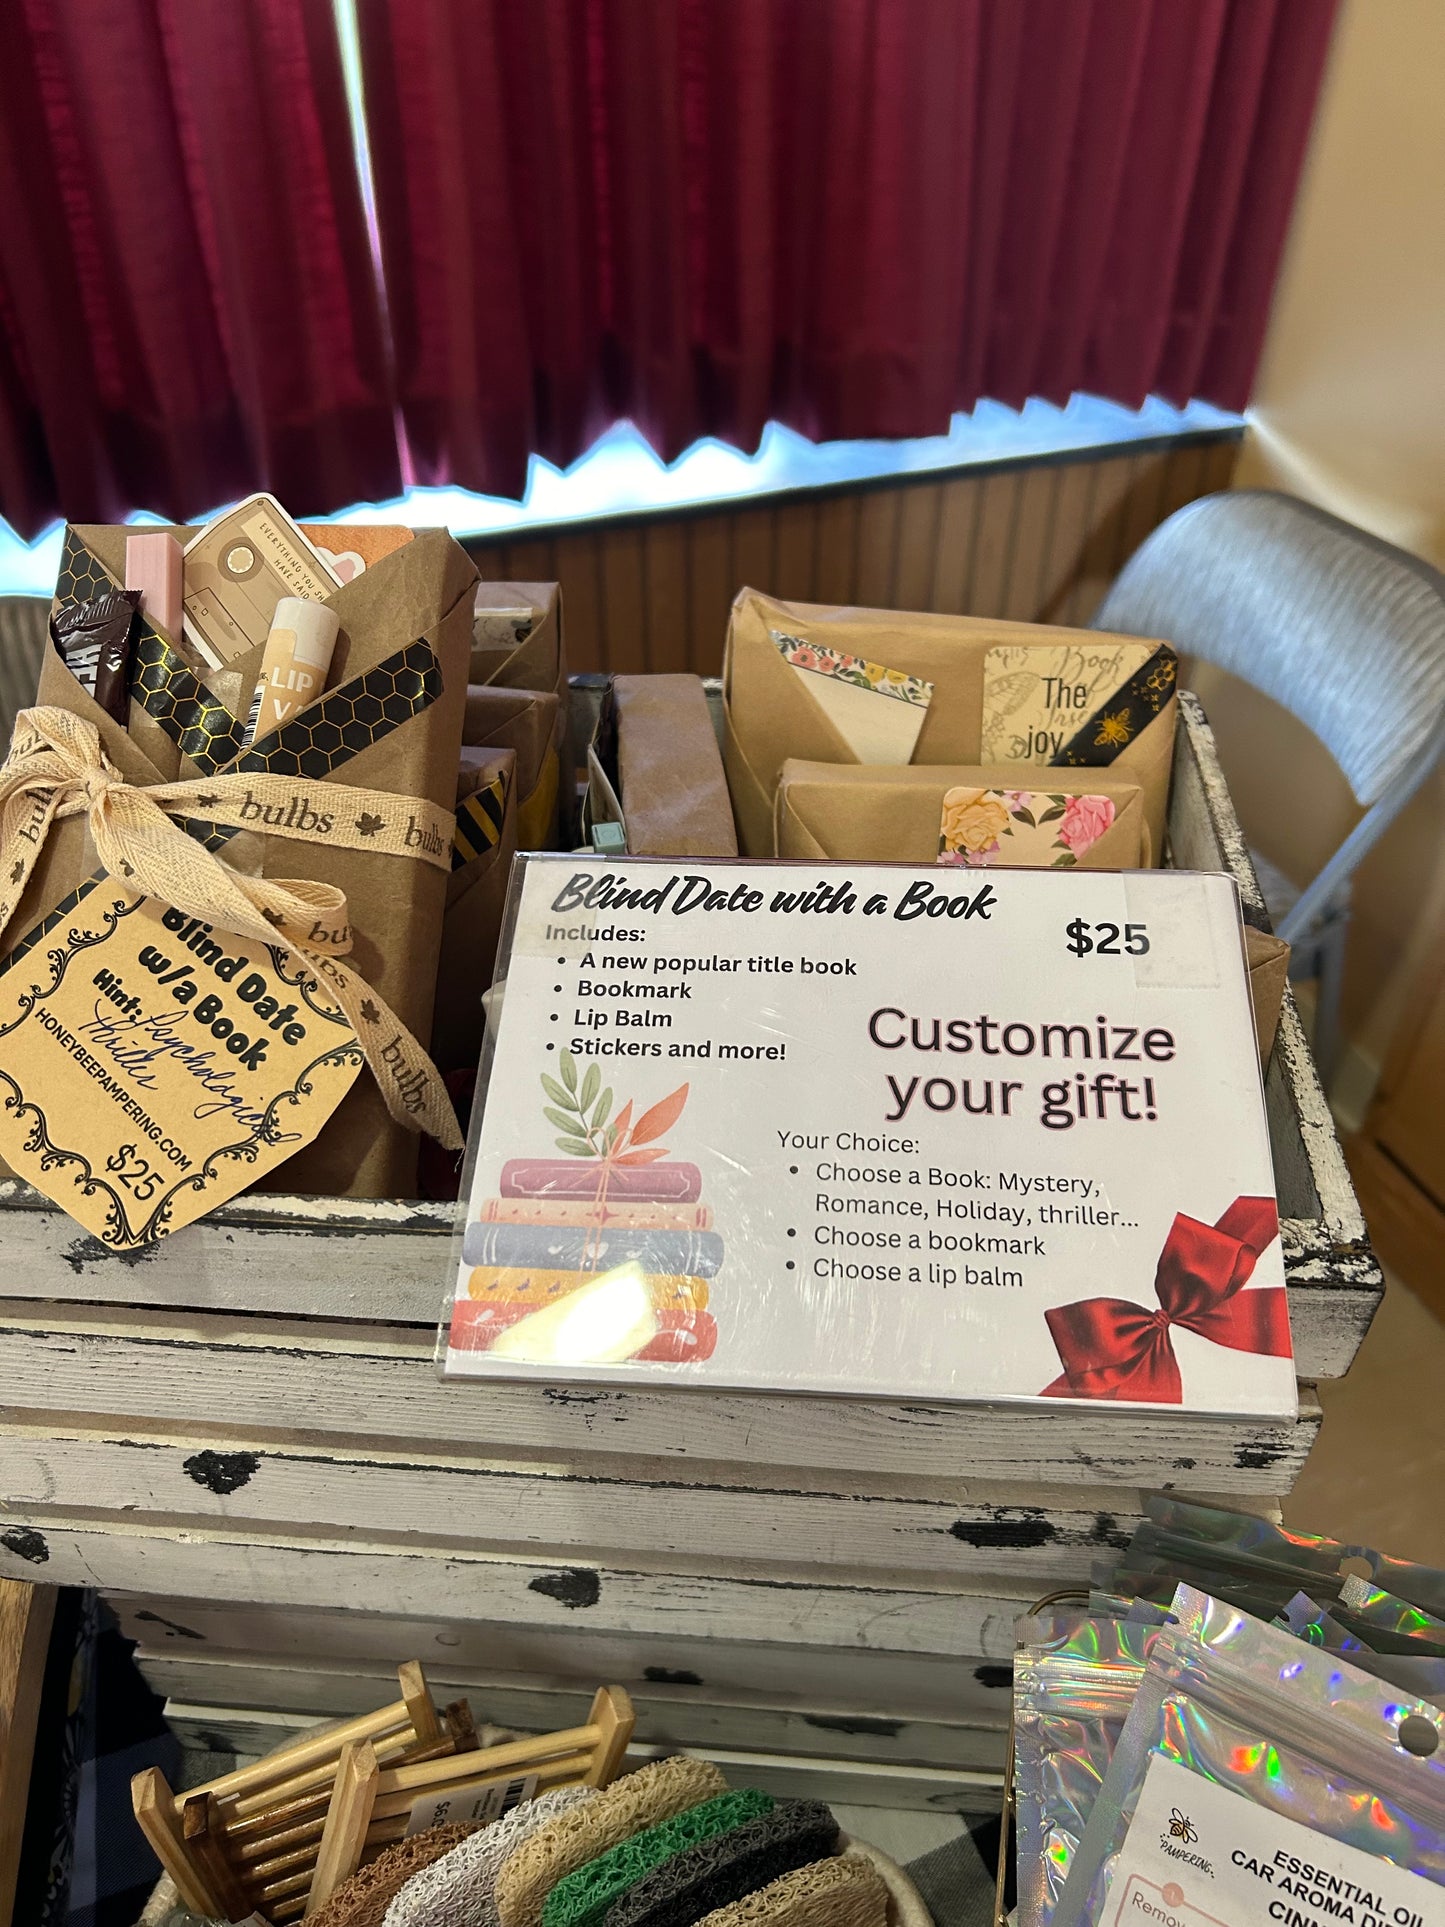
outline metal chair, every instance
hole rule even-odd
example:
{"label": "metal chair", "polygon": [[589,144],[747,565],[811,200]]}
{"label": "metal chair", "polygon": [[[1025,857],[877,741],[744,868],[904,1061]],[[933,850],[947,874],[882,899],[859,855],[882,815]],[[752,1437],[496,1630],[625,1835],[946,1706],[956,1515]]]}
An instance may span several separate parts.
{"label": "metal chair", "polygon": [[1326,1081],[1338,1053],[1340,997],[1352,873],[1445,753],[1445,575],[1414,557],[1292,496],[1243,490],[1200,498],[1177,512],[1152,533],[1122,571],[1094,619],[1094,628],[1170,640],[1183,653],[1220,667],[1276,700],[1308,727],[1331,753],[1365,814],[1310,883],[1300,891],[1266,860],[1254,859],[1277,932],[1292,944],[1291,978],[1319,980],[1313,1046]]}
{"label": "metal chair", "polygon": [[50,606],[48,598],[25,595],[0,595],[0,760],[8,746],[16,713],[33,702],[47,631]]}

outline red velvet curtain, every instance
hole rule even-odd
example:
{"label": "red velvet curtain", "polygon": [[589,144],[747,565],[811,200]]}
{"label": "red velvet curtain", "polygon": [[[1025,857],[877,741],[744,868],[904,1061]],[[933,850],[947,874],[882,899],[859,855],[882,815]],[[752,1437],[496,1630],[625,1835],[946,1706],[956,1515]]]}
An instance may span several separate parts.
{"label": "red velvet curtain", "polygon": [[1240,406],[1248,394],[1336,0],[357,0],[394,369],[356,182],[331,0],[6,0],[0,7],[0,511],[27,534],[55,516],[113,520],[138,505],[183,517],[264,485],[304,514],[398,490],[398,407],[416,478],[520,495],[531,452],[565,464],[625,415],[669,458],[706,433],[752,449],[770,417],[819,438],[932,434],[983,395],[1014,404],[1086,388],[1134,405],[1152,391]]}
{"label": "red velvet curtain", "polygon": [[1011,404],[1088,389],[1135,406],[1151,392],[1242,407],[1248,394],[1334,12],[1334,0],[524,0],[359,0],[369,119],[402,410],[418,479],[519,494],[531,451],[566,464],[615,418],[631,417],[667,459],[704,434],[752,449],[770,417],[817,438],[929,435],[985,395]]}
{"label": "red velvet curtain", "polygon": [[393,403],[330,0],[7,0],[0,7],[0,511],[27,536],[56,516],[113,521],[138,505],[184,517],[264,486],[302,513],[400,489]]}

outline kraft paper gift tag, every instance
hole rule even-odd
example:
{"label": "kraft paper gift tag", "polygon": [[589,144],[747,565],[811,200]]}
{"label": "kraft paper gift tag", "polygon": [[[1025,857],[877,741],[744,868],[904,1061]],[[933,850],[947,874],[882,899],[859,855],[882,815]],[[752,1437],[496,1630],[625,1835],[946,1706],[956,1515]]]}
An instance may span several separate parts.
{"label": "kraft paper gift tag", "polygon": [[835,765],[788,760],[781,769],[776,802],[777,856],[791,860],[868,861],[1104,869],[1147,868],[1152,848],[1139,783],[1110,771],[1049,771],[1046,785],[1018,765],[909,767],[904,769]]}
{"label": "kraft paper gift tag", "polygon": [[[787,759],[857,765],[861,760],[772,640],[775,631],[921,679],[934,687],[914,749],[911,766],[981,765],[987,661],[991,649],[1099,649],[1113,642],[1136,646],[1136,640],[1083,631],[952,616],[787,603],[744,588],[733,604],[724,663],[724,758],[743,852],[756,858],[774,855],[773,805],[780,770]],[[1106,755],[1109,772],[1140,784],[1153,849],[1162,847],[1177,704],[1171,687],[1167,694],[1150,687],[1113,731],[1128,727],[1127,741],[1087,747],[1092,756]],[[1031,765],[1027,777],[1016,766],[1020,787],[1034,783],[1037,769]],[[1042,779],[1053,787],[1073,787],[1072,776]],[[1107,703],[1107,714],[1124,707],[1122,700]]]}
{"label": "kraft paper gift tag", "polygon": [[[241,723],[156,631],[138,621],[130,681],[130,733],[122,732],[80,688],[53,648],[46,650],[36,702],[64,707],[96,724],[106,753],[130,782],[143,784],[230,772],[288,774],[414,797],[449,813],[453,808],[471,645],[473,565],[445,530],[427,530],[327,598],[341,625],[327,691],[282,730],[245,749]],[[227,864],[249,875],[330,883],[344,890],[356,939],[348,961],[425,1047],[430,1031],[447,877],[432,864],[257,831],[211,831],[197,823],[191,832],[225,852]],[[261,1188],[343,1196],[404,1196],[413,1194],[418,1139],[392,1119],[370,1073],[360,1076],[312,1144],[281,1165]],[[55,825],[2,943],[6,953],[92,873],[82,817]],[[124,581],[125,526],[87,525],[67,529],[56,604],[86,599],[108,580]]]}
{"label": "kraft paper gift tag", "polygon": [[516,851],[515,752],[464,749],[457,784],[457,823],[453,844],[453,866],[447,889],[432,1036],[432,1056],[442,1073],[477,1065],[485,1032],[482,994],[491,986],[498,942],[505,910],[512,859]]}
{"label": "kraft paper gift tag", "polygon": [[519,849],[561,848],[563,817],[570,817],[570,780],[563,782],[562,761],[566,753],[568,683],[559,586],[551,583],[482,582],[477,589],[465,740],[473,747],[511,748],[517,753],[517,832]]}
{"label": "kraft paper gift tag", "polygon": [[701,680],[687,674],[613,677],[588,754],[589,786],[584,811],[584,832],[595,822],[617,822],[624,827],[630,855],[735,858],[738,852],[734,820],[717,738]]}

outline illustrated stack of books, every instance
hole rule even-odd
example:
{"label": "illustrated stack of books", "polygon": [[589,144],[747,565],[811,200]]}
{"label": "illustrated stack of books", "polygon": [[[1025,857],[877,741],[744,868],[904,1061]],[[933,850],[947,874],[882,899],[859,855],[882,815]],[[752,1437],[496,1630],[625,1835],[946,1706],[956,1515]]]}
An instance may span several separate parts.
{"label": "illustrated stack of books", "polygon": [[[603,1158],[524,1158],[504,1163],[497,1196],[488,1198],[464,1234],[463,1263],[471,1267],[467,1299],[454,1307],[452,1347],[530,1361],[695,1363],[712,1357],[719,1334],[709,1292],[725,1255],[710,1207],[700,1201],[702,1178],[698,1165],[640,1149],[649,1136],[647,1114],[628,1130],[629,1105]],[[664,1103],[680,1112],[686,1088]]]}

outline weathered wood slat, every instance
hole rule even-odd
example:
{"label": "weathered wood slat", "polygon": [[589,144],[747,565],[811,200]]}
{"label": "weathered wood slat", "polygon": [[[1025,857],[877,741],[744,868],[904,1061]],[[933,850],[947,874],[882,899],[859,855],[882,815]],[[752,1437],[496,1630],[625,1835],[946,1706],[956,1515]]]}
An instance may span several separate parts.
{"label": "weathered wood slat", "polygon": [[588,1625],[641,1635],[683,1630],[689,1637],[778,1641],[836,1649],[882,1650],[959,1657],[1006,1658],[1012,1651],[1012,1623],[1036,1589],[1026,1582],[1001,1580],[986,1593],[937,1580],[938,1590],[921,1590],[843,1574],[834,1580],[780,1580],[738,1564],[731,1573],[706,1577],[614,1563],[567,1566],[516,1556],[368,1541],[357,1534],[338,1539],[262,1533],[253,1524],[235,1532],[120,1520],[46,1516],[42,1525],[0,1532],[0,1577],[89,1586],[101,1575],[108,1589],[315,1608],[341,1600],[354,1610],[543,1627],[570,1624],[585,1611]]}
{"label": "weathered wood slat", "polygon": [[[882,1717],[841,1700],[807,1711],[704,1700],[685,1690],[644,1684],[630,1691],[637,1717],[636,1744],[707,1751],[718,1748],[792,1755],[825,1752],[837,1759],[992,1770],[1001,1766],[1006,1743],[1006,1695],[994,1692],[975,1723]],[[276,1721],[278,1740],[319,1722],[354,1716],[384,1701],[389,1676],[355,1662],[345,1666],[279,1664],[266,1655],[219,1659],[141,1648],[136,1660],[153,1691],[177,1704],[266,1713]],[[585,1721],[591,1702],[591,1690],[580,1684],[544,1690],[432,1665],[427,1680],[439,1702],[467,1697],[477,1724],[531,1732],[558,1731]]]}
{"label": "weathered wood slat", "polygon": [[395,1669],[397,1652],[417,1657],[437,1679],[455,1673],[512,1690],[593,1692],[599,1679],[622,1684],[637,1698],[674,1704],[702,1700],[807,1712],[837,1704],[842,1691],[849,1709],[882,1718],[930,1719],[969,1724],[1007,1723],[1012,1664],[980,1654],[944,1664],[931,1655],[853,1649],[843,1657],[824,1648],[760,1640],[702,1639],[672,1630],[639,1635],[592,1628],[590,1612],[578,1609],[560,1626],[532,1627],[404,1615],[384,1607],[374,1612],[306,1608],[159,1595],[107,1595],[125,1633],[152,1656],[253,1660],[259,1654],[276,1663]]}
{"label": "weathered wood slat", "polygon": [[[116,1257],[50,1207],[30,1208],[35,1195],[12,1180],[0,1180],[5,1249],[0,1265],[0,1301],[44,1297],[59,1303],[163,1306],[366,1322],[433,1331],[441,1311],[452,1228],[452,1207],[420,1204],[349,1205],[333,1200],[244,1200],[219,1211],[148,1253]],[[1328,1246],[1314,1225],[1286,1219],[1281,1225],[1298,1367],[1304,1379],[1337,1378],[1347,1369],[1379,1298],[1367,1258],[1359,1269],[1359,1281],[1341,1285],[1332,1273]],[[369,1210],[387,1215],[368,1225]]]}
{"label": "weathered wood slat", "polygon": [[1123,1546],[1144,1510],[1140,1491],[1025,1487],[972,1498],[947,1481],[813,1477],[812,1489],[767,1468],[691,1467],[684,1484],[672,1468],[630,1460],[517,1467],[453,1453],[403,1456],[341,1440],[260,1448],[251,1440],[52,1426],[0,1425],[0,1462],[6,1469],[0,1516],[42,1523],[46,1509],[274,1526],[346,1528],[509,1551],[536,1549],[548,1556],[641,1553],[717,1565],[738,1557],[779,1567],[879,1568],[897,1572],[1024,1576],[1057,1585],[1088,1575],[1093,1559]]}
{"label": "weathered wood slat", "polygon": [[454,1443],[510,1456],[580,1459],[610,1453],[683,1462],[844,1467],[861,1472],[1076,1485],[1144,1487],[1187,1478],[1189,1490],[1272,1495],[1291,1489],[1319,1424],[1319,1404],[1305,1387],[1297,1425],[1142,1412],[1118,1405],[1101,1410],[909,1405],[696,1392],[679,1388],[598,1390],[496,1382],[484,1389],[438,1380],[427,1335],[326,1327],[314,1321],[209,1318],[162,1312],[67,1312],[57,1308],[12,1306],[0,1318],[0,1353],[12,1413],[111,1416],[139,1425],[201,1425],[229,1435],[261,1433]]}

